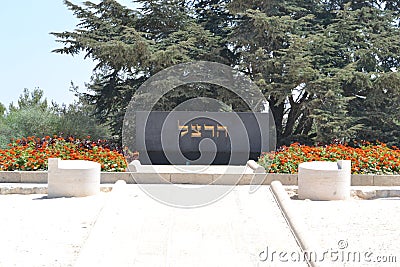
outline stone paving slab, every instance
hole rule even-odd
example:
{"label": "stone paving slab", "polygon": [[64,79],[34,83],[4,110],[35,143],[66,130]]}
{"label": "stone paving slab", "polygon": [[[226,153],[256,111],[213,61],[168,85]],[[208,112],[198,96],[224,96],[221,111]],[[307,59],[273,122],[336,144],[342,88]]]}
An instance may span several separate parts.
{"label": "stone paving slab", "polygon": [[[248,194],[249,186],[238,186],[222,200],[206,207],[195,209],[183,209],[166,206],[155,201],[141,191],[137,185],[128,185],[125,192],[102,193],[96,196],[80,198],[67,198],[47,199],[44,194],[21,195],[17,194],[7,195],[0,195],[0,227],[1,231],[0,248],[0,266],[136,266],[293,266],[278,261],[276,255],[274,262],[260,262],[260,253],[268,248],[268,252],[285,250],[298,251],[298,247],[269,191],[268,186],[264,186],[254,194]],[[183,185],[189,188],[193,185]]]}
{"label": "stone paving slab", "polygon": [[[40,194],[47,195],[47,184],[25,183],[0,183],[0,195],[18,194],[23,195]],[[103,192],[109,192],[112,190],[113,184],[101,184],[100,187],[100,191]]]}
{"label": "stone paving slab", "polygon": [[298,216],[302,218],[310,231],[318,240],[320,247],[320,260],[322,252],[328,251],[328,255],[333,255],[333,261],[326,258],[319,266],[400,266],[400,242],[397,240],[400,235],[400,198],[380,198],[373,200],[324,201],[295,200],[291,200],[298,213]]}
{"label": "stone paving slab", "polygon": [[[270,191],[268,186],[263,186],[253,194],[249,194],[250,186],[238,186],[231,192],[219,201],[201,208],[191,209],[174,208],[160,203],[147,196],[137,185],[126,185],[102,212],[90,236],[81,253],[76,266],[211,266],[293,266],[293,263],[281,263],[275,255],[274,261],[260,261],[260,253],[268,249],[269,253],[273,251],[299,251],[299,248]],[[150,185],[159,187],[163,190],[168,190],[172,185]],[[303,262],[299,266],[306,266]]]}
{"label": "stone paving slab", "polygon": [[47,199],[45,195],[41,194],[21,195],[14,194],[10,195],[0,195],[0,267],[10,267],[14,266],[23,267],[33,267],[46,266],[51,267],[64,266],[73,266],[80,252],[81,247],[84,243],[99,213],[107,199],[109,193],[101,193],[95,196],[76,198],[61,198]]}
{"label": "stone paving slab", "polygon": [[[351,197],[354,199],[370,200],[374,199],[383,198],[393,198],[400,197],[400,186],[351,186]],[[288,192],[290,196],[295,195],[297,194],[298,190],[298,186],[285,186],[286,191]]]}

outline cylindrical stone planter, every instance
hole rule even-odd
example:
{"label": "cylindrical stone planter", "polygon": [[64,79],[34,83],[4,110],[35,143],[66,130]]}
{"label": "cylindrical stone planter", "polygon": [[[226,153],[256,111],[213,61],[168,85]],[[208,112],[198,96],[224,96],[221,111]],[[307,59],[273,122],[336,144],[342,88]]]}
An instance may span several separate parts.
{"label": "cylindrical stone planter", "polygon": [[298,195],[299,199],[322,200],[345,200],[350,198],[351,174],[351,160],[342,160],[337,162],[316,161],[310,162],[306,162],[299,164],[298,177]]}
{"label": "cylindrical stone planter", "polygon": [[95,162],[80,160],[62,160],[54,158],[48,160],[48,198],[61,197],[81,197],[94,195],[100,192],[100,177],[101,165]]}

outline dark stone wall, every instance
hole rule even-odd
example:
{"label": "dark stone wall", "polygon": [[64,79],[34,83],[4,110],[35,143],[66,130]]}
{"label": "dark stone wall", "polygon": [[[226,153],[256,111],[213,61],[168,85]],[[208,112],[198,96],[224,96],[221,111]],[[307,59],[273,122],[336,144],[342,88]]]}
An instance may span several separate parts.
{"label": "dark stone wall", "polygon": [[233,112],[186,112],[182,111],[174,112],[164,112],[155,111],[151,112],[136,112],[136,143],[141,163],[146,164],[214,164],[223,165],[227,164],[238,165],[246,164],[248,159],[256,160],[262,151],[269,151],[269,113]]}

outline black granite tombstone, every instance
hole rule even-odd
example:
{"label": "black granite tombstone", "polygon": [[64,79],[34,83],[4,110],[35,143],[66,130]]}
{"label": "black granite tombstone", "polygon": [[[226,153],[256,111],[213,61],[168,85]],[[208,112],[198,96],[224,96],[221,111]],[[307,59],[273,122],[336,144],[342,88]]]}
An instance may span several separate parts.
{"label": "black granite tombstone", "polygon": [[233,112],[205,112],[185,111],[163,112],[153,111],[151,112],[136,112],[136,143],[139,154],[139,158],[142,164],[168,164],[181,165],[194,164],[243,165],[250,159],[257,160],[261,152],[269,150],[269,113]]}

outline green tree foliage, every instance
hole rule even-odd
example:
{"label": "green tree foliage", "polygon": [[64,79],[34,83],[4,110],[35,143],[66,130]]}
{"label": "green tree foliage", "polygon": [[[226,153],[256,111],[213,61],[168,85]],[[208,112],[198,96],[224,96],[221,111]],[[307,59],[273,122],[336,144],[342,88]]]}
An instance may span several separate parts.
{"label": "green tree foliage", "polygon": [[235,45],[235,49],[240,56],[238,64],[259,86],[267,98],[275,119],[279,144],[287,144],[294,141],[308,142],[314,140],[329,142],[334,138],[344,138],[353,135],[355,129],[349,126],[355,121],[346,115],[346,109],[349,99],[344,96],[341,85],[344,74],[341,68],[346,66],[335,66],[330,63],[340,57],[336,54],[337,44],[330,35],[318,22],[316,15],[317,11],[310,1],[256,1],[232,1],[232,10],[238,10],[237,16],[242,19],[235,27],[230,39]]}
{"label": "green tree foliage", "polygon": [[399,18],[395,11],[377,8],[373,5],[365,5],[355,9],[349,2],[337,14],[337,22],[334,29],[339,35],[338,40],[345,45],[347,51],[343,53],[347,61],[355,65],[354,70],[347,76],[351,77],[343,87],[346,95],[351,96],[357,96],[350,102],[349,115],[353,117],[358,117],[363,126],[357,133],[357,138],[369,140],[378,140],[393,144],[400,144],[399,110],[400,78],[399,68],[400,60],[400,28],[394,26],[395,20]]}
{"label": "green tree foliage", "polygon": [[40,88],[36,88],[31,92],[30,93],[29,89],[25,88],[23,92],[20,96],[17,102],[17,106],[15,106],[13,102],[10,104],[9,109],[10,112],[20,110],[31,107],[35,107],[43,111],[47,110],[48,106],[47,99],[42,97],[44,97],[44,92]]}
{"label": "green tree foliage", "polygon": [[[348,140],[352,138],[375,138],[366,134],[366,129],[372,128],[376,137],[392,135],[386,141],[395,140],[395,133],[386,128],[385,133],[376,131],[390,125],[398,130],[398,121],[393,120],[393,113],[386,112],[382,105],[388,105],[387,98],[392,98],[394,93],[399,91],[400,86],[395,78],[399,74],[391,69],[398,67],[400,35],[398,29],[394,26],[395,14],[379,6],[373,1],[327,1],[323,4],[313,1],[244,1],[238,0],[231,3],[232,9],[237,10],[240,21],[235,27],[231,40],[235,43],[237,52],[241,55],[238,63],[245,72],[255,80],[268,98],[277,126],[279,144],[287,144],[294,141],[312,141],[329,142],[335,139]],[[386,90],[373,81],[386,76],[392,77],[391,82],[386,84]],[[382,106],[368,107],[370,101],[379,102]],[[379,92],[381,96],[374,96],[374,92]],[[376,117],[387,122],[380,123]],[[371,85],[368,90],[367,84]]]}
{"label": "green tree foliage", "polygon": [[8,125],[6,125],[5,120],[5,116],[6,108],[1,102],[0,105],[0,148],[5,147],[8,141],[7,136],[9,136],[10,132]]}
{"label": "green tree foliage", "polygon": [[[108,123],[117,137],[120,133],[126,106],[138,87],[151,76],[161,70],[179,63],[201,60],[215,61],[229,65],[241,71],[257,83],[268,101],[277,125],[278,143],[284,145],[298,140],[303,143],[330,142],[334,139],[378,139],[391,143],[398,143],[400,115],[399,106],[400,79],[398,71],[400,62],[399,1],[362,1],[340,0],[321,1],[311,0],[213,0],[209,1],[159,0],[135,1],[141,6],[134,10],[124,7],[114,0],[104,0],[97,4],[86,2],[81,6],[65,1],[66,6],[81,20],[77,30],[58,33],[53,33],[64,46],[54,52],[74,55],[82,52],[97,62],[89,87],[90,93],[85,95],[85,99],[95,108],[95,113],[102,123]],[[234,110],[243,112],[247,108],[228,91],[211,85],[195,84],[182,87],[170,92],[156,108],[162,110],[169,110],[181,102],[196,96],[212,97],[223,101]]]}
{"label": "green tree foliage", "polygon": [[8,139],[13,138],[18,138],[30,136],[37,136],[41,137],[47,135],[53,135],[58,133],[56,132],[58,121],[58,117],[53,113],[49,110],[43,110],[36,106],[30,106],[10,112],[6,117],[6,123],[10,130],[10,135]]}
{"label": "green tree foliage", "polygon": [[[85,51],[87,56],[99,62],[95,69],[89,89],[91,93],[86,95],[88,100],[96,109],[96,114],[102,123],[108,123],[111,127],[112,131],[115,136],[121,135],[122,121],[127,106],[132,96],[141,84],[153,75],[161,70],[176,64],[198,60],[204,60],[230,63],[223,57],[223,39],[209,30],[194,17],[189,4],[184,1],[169,1],[165,0],[149,1],[138,1],[141,5],[140,10],[130,10],[113,0],[105,0],[96,5],[86,1],[82,7],[67,1],[65,3],[81,21],[79,30],[71,32],[53,33],[65,47],[53,51],[73,55]],[[175,89],[166,97],[169,101],[163,101],[155,108],[165,110],[170,110],[184,100],[197,96],[217,96],[229,100],[234,99],[229,91],[209,85],[190,85]]]}
{"label": "green tree foliage", "polygon": [[30,136],[40,136],[57,134],[56,130],[58,122],[58,117],[50,109],[48,105],[47,100],[44,96],[44,92],[39,88],[35,88],[31,93],[26,87],[16,103],[18,104],[10,103],[9,110],[5,117],[4,124],[4,132],[1,133],[3,137],[2,138],[5,142],[9,142],[11,138],[18,138]]}
{"label": "green tree foliage", "polygon": [[56,125],[56,132],[64,136],[73,136],[80,139],[86,139],[89,135],[91,139],[96,140],[101,139],[112,140],[111,134],[107,126],[100,124],[93,115],[94,113],[94,107],[89,105],[86,99],[82,93],[79,93],[79,88],[72,84],[72,90],[75,94],[78,99],[71,104],[67,106],[63,104],[63,105],[54,104],[53,109],[58,116],[59,119]]}
{"label": "green tree foliage", "polygon": [[1,102],[0,105],[0,121],[1,119],[5,114],[6,108]]}
{"label": "green tree foliage", "polygon": [[89,136],[94,139],[110,139],[111,136],[106,126],[99,124],[93,116],[94,108],[88,105],[86,101],[78,92],[78,87],[72,87],[79,99],[69,106],[63,105],[59,105],[53,102],[51,106],[47,106],[47,101],[44,97],[44,93],[41,89],[37,88],[30,92],[27,88],[19,98],[17,107],[12,103],[7,113],[2,117],[0,117],[0,147],[4,147],[9,143],[12,138],[19,138],[31,136],[35,136],[42,137],[48,135],[55,135],[72,136],[83,139]]}

